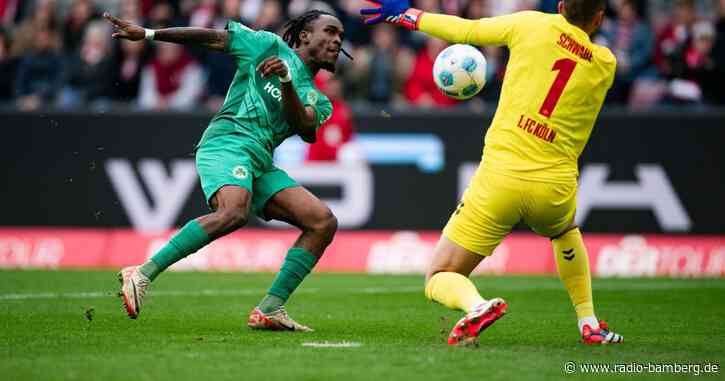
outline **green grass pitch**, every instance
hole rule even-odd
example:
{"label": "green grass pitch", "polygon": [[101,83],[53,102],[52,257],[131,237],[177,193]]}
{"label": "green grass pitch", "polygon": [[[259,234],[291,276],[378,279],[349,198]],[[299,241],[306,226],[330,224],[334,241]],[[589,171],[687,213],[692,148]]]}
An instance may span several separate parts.
{"label": "green grass pitch", "polygon": [[[309,334],[251,331],[245,327],[247,315],[271,282],[273,274],[205,273],[169,273],[161,275],[153,285],[139,320],[128,320],[115,293],[118,289],[115,273],[106,271],[0,271],[0,378],[7,380],[286,380],[535,380],[600,379],[725,379],[725,373],[699,375],[657,374],[600,375],[566,374],[563,365],[568,361],[580,363],[725,363],[725,280],[617,279],[594,280],[596,312],[625,337],[624,345],[592,347],[579,344],[573,310],[557,277],[475,277],[475,282],[485,297],[502,296],[509,304],[509,313],[482,335],[480,348],[449,348],[445,343],[446,335],[460,314],[428,302],[422,294],[422,277],[318,274],[309,277],[287,305],[291,316],[317,329]],[[348,348],[313,348],[302,345],[311,342],[357,342],[361,346]]]}

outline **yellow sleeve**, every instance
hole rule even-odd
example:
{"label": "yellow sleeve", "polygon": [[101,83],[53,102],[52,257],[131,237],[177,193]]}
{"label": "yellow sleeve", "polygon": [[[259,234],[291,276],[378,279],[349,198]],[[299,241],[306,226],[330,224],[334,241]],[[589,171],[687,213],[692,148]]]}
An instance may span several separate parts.
{"label": "yellow sleeve", "polygon": [[615,55],[613,53],[612,55],[613,62],[612,67],[612,73],[608,88],[611,88],[615,79],[616,75],[617,67],[617,60]]}
{"label": "yellow sleeve", "polygon": [[510,45],[517,28],[527,21],[523,19],[531,12],[520,12],[512,14],[475,20],[470,20],[448,15],[429,13],[424,13],[420,19],[419,30],[425,33],[452,43],[462,43],[480,46],[495,45]]}

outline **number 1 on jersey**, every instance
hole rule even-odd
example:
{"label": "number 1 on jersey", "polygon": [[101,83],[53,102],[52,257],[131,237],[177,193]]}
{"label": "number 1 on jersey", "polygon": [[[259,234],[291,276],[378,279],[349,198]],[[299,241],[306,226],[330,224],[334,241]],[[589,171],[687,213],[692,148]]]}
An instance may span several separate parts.
{"label": "number 1 on jersey", "polygon": [[552,115],[553,111],[561,96],[566,85],[571,77],[577,62],[571,59],[565,58],[556,61],[552,67],[552,71],[559,71],[539,111],[540,114],[548,118]]}

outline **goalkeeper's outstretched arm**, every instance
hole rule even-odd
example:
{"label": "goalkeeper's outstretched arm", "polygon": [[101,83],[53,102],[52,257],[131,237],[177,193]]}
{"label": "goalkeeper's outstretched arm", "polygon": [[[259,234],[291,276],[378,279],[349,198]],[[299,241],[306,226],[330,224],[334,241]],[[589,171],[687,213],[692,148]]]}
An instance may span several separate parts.
{"label": "goalkeeper's outstretched arm", "polygon": [[419,30],[428,34],[442,39],[452,43],[462,43],[480,46],[492,46],[508,45],[510,41],[513,27],[515,22],[516,14],[472,20],[465,19],[455,16],[430,13],[423,13],[419,25]]}
{"label": "goalkeeper's outstretched arm", "polygon": [[412,30],[417,30],[452,43],[463,43],[481,46],[494,45],[508,45],[511,38],[512,31],[518,18],[517,14],[471,20],[449,15],[424,12],[414,8],[410,8],[409,0],[378,0],[373,2],[377,3],[380,7],[361,9],[360,14],[372,17],[366,19],[366,24],[375,24],[382,21],[403,26]]}

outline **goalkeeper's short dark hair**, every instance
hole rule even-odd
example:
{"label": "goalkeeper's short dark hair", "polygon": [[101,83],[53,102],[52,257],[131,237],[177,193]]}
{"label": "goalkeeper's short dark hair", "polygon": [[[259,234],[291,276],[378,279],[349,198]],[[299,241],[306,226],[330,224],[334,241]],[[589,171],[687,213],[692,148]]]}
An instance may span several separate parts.
{"label": "goalkeeper's short dark hair", "polygon": [[576,25],[586,25],[592,22],[599,11],[604,10],[606,6],[606,0],[563,0],[564,7],[567,20]]}

